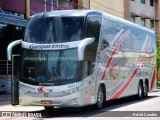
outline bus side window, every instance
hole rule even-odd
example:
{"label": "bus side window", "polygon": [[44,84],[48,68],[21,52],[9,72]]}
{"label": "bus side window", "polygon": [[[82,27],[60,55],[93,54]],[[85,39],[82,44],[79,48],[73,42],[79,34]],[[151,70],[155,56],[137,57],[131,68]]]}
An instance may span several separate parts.
{"label": "bus side window", "polygon": [[86,26],[85,35],[86,38],[94,37],[95,39],[95,43],[98,43],[100,31],[102,18],[98,16],[90,16],[88,17],[87,18]]}
{"label": "bus side window", "polygon": [[117,42],[117,38],[119,35],[122,30],[123,32],[123,25],[119,24],[114,21],[104,18],[103,21],[102,30],[101,30],[102,32],[100,37],[100,41],[101,39],[99,46],[100,44],[99,49],[99,51],[101,51],[105,49],[106,47],[110,46],[114,46]]}
{"label": "bus side window", "polygon": [[92,74],[92,70],[91,66],[92,68],[91,61],[84,61],[84,76],[83,74],[84,78]]}
{"label": "bus side window", "polygon": [[102,19],[100,16],[95,16],[89,15],[86,20],[85,34],[85,38],[89,38],[94,37],[95,39],[95,41],[91,44],[87,46],[86,45],[84,56],[85,60],[84,58],[84,76],[86,77],[87,75],[91,75],[94,71],[94,69],[96,57],[98,45],[100,32]]}

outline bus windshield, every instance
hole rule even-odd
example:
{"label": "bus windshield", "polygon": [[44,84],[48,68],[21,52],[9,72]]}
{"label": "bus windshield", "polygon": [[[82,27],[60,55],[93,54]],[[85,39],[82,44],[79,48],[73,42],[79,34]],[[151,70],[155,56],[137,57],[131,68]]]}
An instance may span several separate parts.
{"label": "bus windshield", "polygon": [[35,85],[60,85],[71,82],[80,80],[80,62],[78,61],[77,54],[77,50],[76,48],[74,49],[65,50],[49,51],[40,51],[24,49],[22,51],[23,58],[22,56],[21,77],[21,81],[23,81],[23,82]]}
{"label": "bus windshield", "polygon": [[38,16],[30,19],[27,25],[25,33],[24,41],[32,43],[38,43],[42,44],[47,43],[55,43],[70,42],[75,41],[82,40],[84,36],[84,29],[85,17],[44,17],[46,16],[42,17]]}

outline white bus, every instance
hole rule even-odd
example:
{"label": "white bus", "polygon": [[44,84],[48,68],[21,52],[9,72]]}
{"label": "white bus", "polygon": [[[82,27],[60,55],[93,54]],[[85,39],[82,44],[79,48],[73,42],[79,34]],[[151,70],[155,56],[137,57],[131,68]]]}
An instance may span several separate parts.
{"label": "white bus", "polygon": [[21,69],[20,78],[17,85],[12,88],[19,87],[18,92],[18,97],[13,96],[13,100],[17,101],[19,102],[12,102],[13,105],[18,104],[24,106],[44,106],[45,109],[49,109],[57,107],[77,107],[90,105],[94,105],[100,110],[103,106],[105,101],[117,99],[133,95],[137,95],[138,98],[146,97],[155,85],[156,77],[156,45],[155,32],[153,31],[117,17],[99,11],[91,10],[59,10],[61,11],[56,11],[41,13],[35,15],[31,17],[26,27],[24,38],[23,40],[18,40],[12,43],[8,47],[8,59],[11,60],[12,49],[16,44],[21,44]]}

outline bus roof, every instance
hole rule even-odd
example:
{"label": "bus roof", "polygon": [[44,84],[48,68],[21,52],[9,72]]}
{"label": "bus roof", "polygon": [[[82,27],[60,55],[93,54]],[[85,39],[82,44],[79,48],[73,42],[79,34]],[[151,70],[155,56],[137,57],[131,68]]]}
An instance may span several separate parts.
{"label": "bus roof", "polygon": [[98,10],[56,10],[58,11],[54,11],[39,13],[38,14],[31,16],[33,17],[38,15],[39,16],[44,16],[45,14],[45,17],[56,17],[60,16],[58,17],[74,16],[83,16],[92,15],[96,15],[110,19],[114,21],[115,21],[127,24],[131,26],[133,26],[140,29],[156,34],[155,33],[154,31],[147,28],[146,28],[134,23],[121,18],[108,14]]}

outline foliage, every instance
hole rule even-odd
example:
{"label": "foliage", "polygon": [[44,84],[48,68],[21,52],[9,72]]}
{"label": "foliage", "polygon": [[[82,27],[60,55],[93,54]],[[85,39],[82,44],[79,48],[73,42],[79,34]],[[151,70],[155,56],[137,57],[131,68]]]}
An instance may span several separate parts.
{"label": "foliage", "polygon": [[156,40],[157,38],[157,68],[159,68],[160,66],[160,36],[157,35]]}

